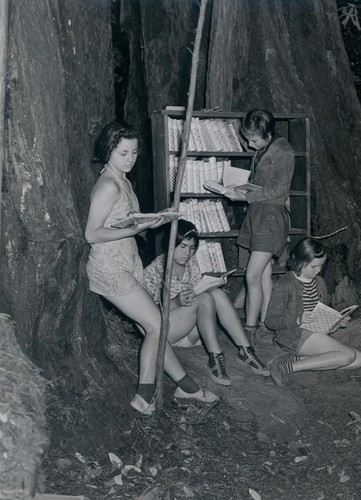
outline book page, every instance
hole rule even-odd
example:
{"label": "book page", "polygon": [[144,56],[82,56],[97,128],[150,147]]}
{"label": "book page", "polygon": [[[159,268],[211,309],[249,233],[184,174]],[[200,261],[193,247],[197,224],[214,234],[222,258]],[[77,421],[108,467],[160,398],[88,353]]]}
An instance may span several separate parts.
{"label": "book page", "polygon": [[225,165],[223,172],[223,185],[226,187],[234,185],[240,186],[247,183],[251,172],[245,169],[237,168]]}
{"label": "book page", "polygon": [[203,275],[202,279],[194,286],[194,291],[196,295],[198,295],[205,292],[205,291],[209,291],[219,287],[225,284],[226,282],[226,278],[220,277],[216,277],[208,275]]}
{"label": "book page", "polygon": [[320,302],[318,302],[315,308],[311,314],[308,322],[301,324],[301,328],[304,328],[319,334],[328,334],[334,331],[342,320],[346,317],[350,315],[358,306],[352,306],[340,312]]}

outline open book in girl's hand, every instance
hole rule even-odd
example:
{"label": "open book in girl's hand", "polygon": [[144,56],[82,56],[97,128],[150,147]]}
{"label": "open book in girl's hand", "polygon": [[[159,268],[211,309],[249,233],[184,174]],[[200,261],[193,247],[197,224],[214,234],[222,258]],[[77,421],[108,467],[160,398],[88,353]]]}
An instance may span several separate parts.
{"label": "open book in girl's hand", "polygon": [[217,277],[205,274],[202,278],[194,287],[194,291],[196,295],[198,295],[204,292],[213,290],[226,284],[227,282],[227,277],[235,272],[238,269],[236,268],[232,270],[225,273],[221,276]]}
{"label": "open book in girl's hand", "polygon": [[245,169],[232,167],[226,165],[223,170],[223,178],[222,182],[214,180],[205,180],[204,184],[203,184],[206,189],[217,194],[226,194],[227,189],[231,188],[236,187],[240,189],[245,192],[253,190],[260,189],[260,186],[248,182],[250,171]]}
{"label": "open book in girl's hand", "polygon": [[116,228],[123,228],[130,227],[134,225],[152,221],[152,219],[155,223],[158,219],[163,218],[168,222],[180,217],[181,213],[167,209],[164,210],[157,213],[139,213],[135,212],[130,214],[126,217],[111,225],[111,227]]}
{"label": "open book in girl's hand", "polygon": [[329,334],[335,331],[343,320],[351,315],[358,306],[359,305],[353,305],[346,308],[341,311],[340,312],[320,302],[318,302],[316,306],[310,315],[308,321],[302,324],[301,327],[312,331],[315,333],[325,334]]}

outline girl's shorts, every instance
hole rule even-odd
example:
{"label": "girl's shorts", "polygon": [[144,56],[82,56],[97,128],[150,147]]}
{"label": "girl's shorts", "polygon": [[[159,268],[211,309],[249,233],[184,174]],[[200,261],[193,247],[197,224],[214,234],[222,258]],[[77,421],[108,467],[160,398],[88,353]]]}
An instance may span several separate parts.
{"label": "girl's shorts", "polygon": [[237,244],[252,251],[257,251],[271,253],[276,257],[280,257],[286,247],[290,224],[289,217],[289,213],[285,206],[281,205],[253,203],[248,207],[247,212],[239,233],[237,240]]}

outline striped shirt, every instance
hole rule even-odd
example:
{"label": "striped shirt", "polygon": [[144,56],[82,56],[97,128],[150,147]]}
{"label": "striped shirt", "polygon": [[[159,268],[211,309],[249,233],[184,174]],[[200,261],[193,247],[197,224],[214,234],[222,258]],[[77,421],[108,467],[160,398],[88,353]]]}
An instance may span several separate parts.
{"label": "striped shirt", "polygon": [[316,306],[319,299],[317,287],[316,283],[316,279],[315,281],[314,277],[310,283],[303,282],[303,301],[304,311],[313,311],[313,310]]}

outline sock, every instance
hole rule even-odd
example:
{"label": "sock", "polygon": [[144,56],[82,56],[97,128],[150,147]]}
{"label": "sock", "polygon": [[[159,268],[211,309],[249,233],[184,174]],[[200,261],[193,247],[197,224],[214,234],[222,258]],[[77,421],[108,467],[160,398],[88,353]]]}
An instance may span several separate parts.
{"label": "sock", "polygon": [[284,371],[285,375],[288,375],[293,373],[293,364],[291,355],[289,358],[288,356],[278,361],[278,366]]}
{"label": "sock", "polygon": [[293,355],[291,356],[289,356],[290,361],[293,363],[297,362],[301,360],[301,356]]}
{"label": "sock", "polygon": [[182,378],[176,382],[179,387],[184,391],[190,394],[192,394],[196,393],[199,389],[199,387],[190,376],[191,375],[187,374]]}
{"label": "sock", "polygon": [[148,403],[151,403],[155,390],[155,384],[140,384],[138,385],[137,394],[140,396]]}

